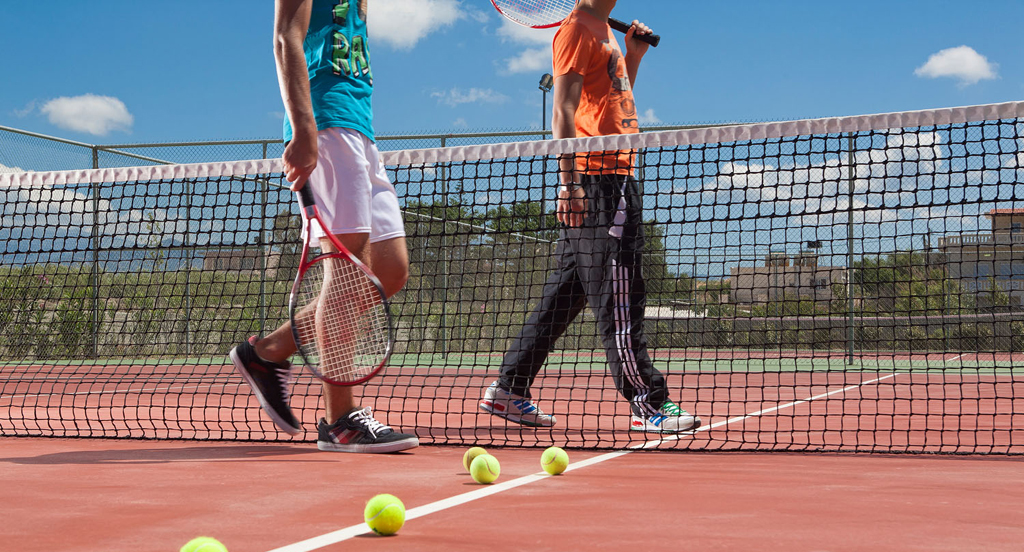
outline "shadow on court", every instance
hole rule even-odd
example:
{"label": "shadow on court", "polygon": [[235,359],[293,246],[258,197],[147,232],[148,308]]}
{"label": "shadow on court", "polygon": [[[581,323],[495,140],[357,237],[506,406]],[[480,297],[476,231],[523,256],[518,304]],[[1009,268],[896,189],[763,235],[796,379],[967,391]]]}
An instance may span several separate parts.
{"label": "shadow on court", "polygon": [[[24,457],[10,457],[0,458],[0,462],[31,465],[54,465],[71,464],[78,465],[101,464],[157,464],[196,461],[245,461],[250,460],[273,461],[274,457],[288,457],[286,462],[306,461],[331,462],[331,457],[322,453],[313,445],[301,446],[288,446],[261,445],[257,446],[223,446],[205,447],[191,446],[172,448],[124,450],[86,450],[68,451]],[[308,457],[297,460],[296,455],[304,455],[321,454],[321,459]]]}

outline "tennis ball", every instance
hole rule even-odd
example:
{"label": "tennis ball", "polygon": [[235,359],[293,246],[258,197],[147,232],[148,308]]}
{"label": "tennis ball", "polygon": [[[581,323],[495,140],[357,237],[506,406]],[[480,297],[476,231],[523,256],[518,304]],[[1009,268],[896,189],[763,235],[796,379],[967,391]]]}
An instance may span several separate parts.
{"label": "tennis ball", "polygon": [[482,454],[487,454],[486,450],[481,447],[472,447],[465,452],[463,459],[463,464],[467,472],[470,471],[470,467],[474,459],[478,456]]}
{"label": "tennis ball", "polygon": [[182,547],[180,548],[180,552],[228,552],[226,547],[222,543],[215,539],[210,537],[201,536],[191,540]]}
{"label": "tennis ball", "polygon": [[392,535],[398,532],[404,524],[405,518],[405,507],[401,500],[390,494],[379,494],[369,500],[364,511],[364,517],[369,528],[379,535]]}
{"label": "tennis ball", "polygon": [[472,462],[470,468],[470,474],[475,481],[482,484],[489,484],[496,480],[500,474],[500,465],[497,459],[493,456],[489,454],[483,454],[476,457]]}
{"label": "tennis ball", "polygon": [[555,475],[563,473],[569,464],[569,459],[567,453],[559,447],[553,446],[545,450],[541,457],[541,465],[544,471],[551,475]]}

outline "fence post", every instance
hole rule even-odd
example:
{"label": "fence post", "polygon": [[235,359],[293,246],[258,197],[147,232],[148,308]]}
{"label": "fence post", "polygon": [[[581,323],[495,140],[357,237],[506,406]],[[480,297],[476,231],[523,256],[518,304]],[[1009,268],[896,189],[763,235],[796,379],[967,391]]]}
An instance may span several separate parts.
{"label": "fence post", "polygon": [[[99,270],[99,250],[100,246],[99,229],[99,215],[100,183],[91,184],[93,216],[91,236],[91,242],[93,257],[91,281],[92,279],[92,335],[91,358],[98,358],[98,341],[100,317],[99,312],[99,305],[100,301],[99,292],[100,275]],[[92,169],[99,169],[98,150],[97,146],[92,146]]]}
{"label": "fence post", "polygon": [[[261,335],[265,332],[266,326],[266,303],[265,290],[267,267],[267,259],[270,253],[269,244],[272,240],[272,235],[270,240],[265,240],[266,212],[266,206],[269,192],[268,187],[268,183],[266,179],[260,179],[261,183],[261,199],[259,207],[260,217],[259,215],[260,225],[258,246],[260,253],[260,271],[259,304],[260,330]],[[262,145],[262,158],[267,160],[268,149],[268,145],[265,140]]]}
{"label": "fence post", "polygon": [[855,336],[854,317],[855,304],[854,299],[854,212],[853,208],[854,200],[855,174],[854,136],[852,132],[847,134],[847,146],[848,176],[847,180],[848,206],[847,239],[847,278],[848,282],[847,291],[847,341],[848,365],[854,365]]}
{"label": "fence post", "polygon": [[185,271],[186,279],[184,290],[185,316],[185,353],[187,357],[191,354],[191,278],[192,264],[195,252],[189,242],[189,231],[191,215],[191,199],[195,191],[195,181],[187,178],[184,182],[186,187],[185,191],[185,201],[186,205],[184,238],[183,242],[186,267]]}
{"label": "fence post", "polygon": [[[441,181],[442,213],[443,215],[441,223],[441,243],[438,258],[442,265],[442,283],[443,293],[442,308],[440,322],[441,351],[443,360],[447,358],[448,350],[447,321],[448,281],[449,272],[446,233],[447,203],[447,164],[441,163],[440,169]],[[441,138],[441,147],[446,147],[446,139],[443,135]]]}

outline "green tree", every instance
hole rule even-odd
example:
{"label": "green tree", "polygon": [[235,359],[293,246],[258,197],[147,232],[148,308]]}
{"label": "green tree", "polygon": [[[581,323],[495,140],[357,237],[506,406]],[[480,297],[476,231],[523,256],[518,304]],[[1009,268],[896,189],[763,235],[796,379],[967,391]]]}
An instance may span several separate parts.
{"label": "green tree", "polygon": [[643,252],[641,268],[647,290],[649,301],[665,303],[675,301],[690,300],[695,287],[694,279],[687,274],[673,272],[668,262],[668,254],[665,242],[665,229],[663,224],[650,220],[644,223],[645,242]]}
{"label": "green tree", "polygon": [[484,218],[489,228],[500,233],[512,235],[527,236],[553,242],[558,238],[559,224],[553,211],[542,213],[543,203],[538,201],[515,202],[507,206],[503,205],[490,209],[486,213]]}
{"label": "green tree", "polygon": [[960,283],[950,278],[944,263],[938,258],[930,258],[927,254],[919,252],[899,252],[891,254],[865,258],[854,263],[854,292],[859,295],[862,313],[870,313],[908,315],[929,315],[954,314],[973,306],[977,302],[965,292]]}
{"label": "green tree", "polygon": [[301,255],[302,241],[301,237],[302,229],[302,219],[300,215],[288,212],[281,212],[275,216],[272,228],[272,248],[280,252],[281,256],[279,265],[279,269],[289,274],[294,272],[298,267]]}

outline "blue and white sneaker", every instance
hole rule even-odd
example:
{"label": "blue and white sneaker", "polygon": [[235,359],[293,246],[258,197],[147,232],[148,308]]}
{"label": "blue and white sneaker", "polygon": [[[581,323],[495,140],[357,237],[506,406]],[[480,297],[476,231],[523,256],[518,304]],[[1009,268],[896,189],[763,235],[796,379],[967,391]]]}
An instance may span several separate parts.
{"label": "blue and white sneaker", "polygon": [[681,409],[671,401],[666,401],[656,414],[645,417],[633,414],[632,417],[630,430],[660,433],[679,433],[694,430],[702,424],[699,417],[692,415]]}
{"label": "blue and white sneaker", "polygon": [[494,382],[487,389],[479,407],[483,410],[518,424],[534,427],[552,427],[555,423],[555,418],[543,412],[527,398],[513,394],[498,386],[498,382]]}

